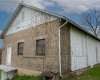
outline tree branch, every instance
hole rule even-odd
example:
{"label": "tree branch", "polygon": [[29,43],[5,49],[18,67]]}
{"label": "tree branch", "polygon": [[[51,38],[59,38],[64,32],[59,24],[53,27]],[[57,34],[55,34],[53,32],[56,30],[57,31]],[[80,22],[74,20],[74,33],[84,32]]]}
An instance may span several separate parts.
{"label": "tree branch", "polygon": [[91,28],[91,30],[94,34],[96,37],[100,34],[100,11],[98,11],[95,9],[93,10],[92,10],[89,12],[83,14],[83,24]]}

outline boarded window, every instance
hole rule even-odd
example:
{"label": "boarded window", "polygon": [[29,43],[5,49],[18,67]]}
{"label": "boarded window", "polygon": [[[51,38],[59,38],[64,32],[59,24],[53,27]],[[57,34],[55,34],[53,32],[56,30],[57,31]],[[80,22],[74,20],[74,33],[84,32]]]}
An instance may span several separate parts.
{"label": "boarded window", "polygon": [[21,42],[19,43],[18,44],[18,55],[23,55],[23,48],[24,44],[25,43]]}
{"label": "boarded window", "polygon": [[36,43],[36,54],[39,55],[45,55],[45,39],[39,39],[41,40],[37,40]]}

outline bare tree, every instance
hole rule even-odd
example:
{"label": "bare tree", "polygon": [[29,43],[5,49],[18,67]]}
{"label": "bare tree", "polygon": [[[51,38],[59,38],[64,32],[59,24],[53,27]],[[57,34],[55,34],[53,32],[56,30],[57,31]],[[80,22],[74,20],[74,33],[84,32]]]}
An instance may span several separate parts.
{"label": "bare tree", "polygon": [[89,30],[93,32],[96,37],[98,37],[98,36],[100,33],[100,11],[95,9],[93,10],[92,10],[87,11],[89,12],[83,13],[82,17],[82,21],[83,25],[85,25]]}

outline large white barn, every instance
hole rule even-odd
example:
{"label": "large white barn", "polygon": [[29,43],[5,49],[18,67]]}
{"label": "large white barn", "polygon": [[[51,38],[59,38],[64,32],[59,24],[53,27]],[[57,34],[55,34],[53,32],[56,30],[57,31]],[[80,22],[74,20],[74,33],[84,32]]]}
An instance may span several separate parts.
{"label": "large white barn", "polygon": [[93,67],[93,65],[100,63],[100,39],[96,37],[92,34],[87,31],[77,24],[66,17],[53,13],[43,10],[24,4],[20,4],[17,8],[12,17],[9,21],[2,33],[0,37],[3,41],[2,60],[2,64],[0,67],[1,71],[2,69],[3,76],[2,80],[7,77],[7,75],[5,71],[3,71],[3,66],[7,67],[8,69],[7,65],[11,66],[10,67],[10,71],[13,66],[13,70],[18,70],[17,71],[18,75],[39,75],[46,71],[50,71],[46,73],[49,73],[53,75],[49,75],[45,74],[45,79],[48,80],[49,77],[50,79],[51,80],[58,80],[54,76],[60,75],[60,77],[64,77],[62,76],[69,73],[72,71],[80,70],[89,66]]}

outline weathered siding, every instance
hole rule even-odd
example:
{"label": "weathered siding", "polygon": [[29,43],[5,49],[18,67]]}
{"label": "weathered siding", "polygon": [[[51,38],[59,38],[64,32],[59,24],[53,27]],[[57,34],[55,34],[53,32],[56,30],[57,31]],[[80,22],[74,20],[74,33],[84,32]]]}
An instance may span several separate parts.
{"label": "weathered siding", "polygon": [[[27,69],[31,70],[38,71],[42,72],[44,67],[44,70],[58,71],[59,70],[58,63],[58,50],[59,52],[58,47],[58,28],[60,25],[58,20],[54,20],[56,21],[49,22],[38,26],[34,28],[30,28],[19,32],[8,35],[4,37],[3,53],[2,58],[3,56],[2,60],[2,64],[5,64],[6,62],[6,58],[7,46],[11,46],[12,48],[12,56],[11,65],[15,66],[19,68]],[[45,38],[45,43],[46,49],[44,58],[43,56],[38,56],[34,55],[36,54],[36,40],[38,39],[42,39]],[[24,42],[24,51],[23,55],[17,55],[18,42]]]}
{"label": "weathered siding", "polygon": [[[58,18],[56,17],[45,13],[35,10],[25,7],[23,7],[16,17],[15,19],[10,26],[9,30],[6,32],[6,35],[12,34],[13,33],[18,32],[22,30],[27,29],[31,27],[35,27],[36,26],[50,21],[55,20]],[[22,13],[24,16],[24,18],[22,17]],[[23,13],[24,12],[24,15]]]}
{"label": "weathered siding", "polygon": [[100,63],[100,57],[97,55],[100,55],[100,49],[99,51],[100,45],[100,41],[98,40],[97,40],[91,36],[78,29],[74,27],[71,27],[71,34],[70,32],[71,40],[71,69],[72,71],[84,68],[88,66],[91,66],[95,64]]}
{"label": "weathered siding", "polygon": [[65,26],[61,28],[61,67],[62,73],[63,75],[69,73],[70,71],[70,66],[71,68],[70,64],[70,60],[71,62],[70,57],[70,28],[68,24],[66,25]]}

